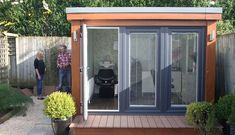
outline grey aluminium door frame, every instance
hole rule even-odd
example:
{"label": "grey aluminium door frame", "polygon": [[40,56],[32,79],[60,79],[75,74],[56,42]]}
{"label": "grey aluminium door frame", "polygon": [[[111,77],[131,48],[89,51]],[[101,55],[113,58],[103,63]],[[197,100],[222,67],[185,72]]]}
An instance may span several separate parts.
{"label": "grey aluminium door frame", "polygon": [[[120,44],[121,42],[120,52],[121,52],[119,57],[121,61],[120,70],[121,74],[120,78],[121,82],[119,82],[120,92],[119,94],[120,98],[120,113],[184,113],[187,107],[171,107],[171,103],[170,94],[171,90],[170,86],[171,82],[171,67],[169,63],[170,58],[169,53],[171,45],[171,32],[197,32],[199,35],[199,41],[197,49],[198,53],[198,64],[197,83],[198,87],[197,89],[198,93],[197,97],[197,101],[203,100],[204,94],[204,74],[205,52],[205,37],[204,39],[205,32],[205,28],[201,27],[120,27]],[[156,70],[155,75],[155,84],[157,85],[155,89],[156,105],[155,107],[149,107],[145,106],[139,107],[130,107],[129,98],[129,90],[128,86],[129,70],[128,72],[129,62],[128,58],[129,56],[129,37],[130,33],[134,33],[136,32],[145,33],[151,32],[151,33],[155,32],[157,35],[157,43],[155,59],[156,59],[155,70]]]}
{"label": "grey aluminium door frame", "polygon": [[[166,44],[165,44],[167,49],[166,50],[164,58],[165,57],[166,57],[165,62],[168,66],[171,58],[165,55],[170,54],[171,42],[172,33],[174,32],[183,33],[198,33],[199,37],[198,38],[198,43],[197,50],[198,54],[197,57],[198,63],[196,68],[198,70],[196,75],[197,77],[197,83],[196,81],[197,87],[197,94],[196,101],[203,101],[204,99],[204,78],[205,66],[204,68],[205,62],[205,43],[206,45],[205,36],[205,32],[206,32],[204,27],[167,27],[166,30],[165,37],[166,35],[165,41],[166,39]],[[163,108],[162,112],[167,112],[171,113],[172,112],[176,113],[177,112],[181,113],[186,111],[186,106],[171,106],[171,96],[170,98],[171,90],[171,68],[168,68],[164,74],[164,77],[166,77],[166,81],[164,84],[163,89],[165,89],[164,93],[163,91],[163,96],[166,97],[164,100],[165,103],[167,103]]]}
{"label": "grey aluminium door frame", "polygon": [[[123,27],[122,29],[121,27],[122,43],[122,47],[123,45],[122,52],[122,68],[123,76],[121,77],[122,79],[120,91],[120,107],[121,105],[120,110],[121,112],[125,112],[132,113],[130,112],[141,113],[146,113],[144,112],[153,113],[160,112],[160,107],[158,102],[160,102],[160,92],[158,89],[160,88],[159,81],[158,82],[159,78],[158,72],[159,73],[160,57],[158,54],[158,53],[160,49],[160,30],[158,27],[152,28],[154,27]],[[149,107],[151,106],[144,106],[146,105],[141,106],[131,107],[130,104],[129,99],[130,101],[129,89],[130,91],[128,79],[129,79],[129,73],[128,69],[130,65],[129,64],[130,62],[128,58],[130,49],[129,46],[129,37],[130,33],[153,33],[157,35],[157,39],[158,39],[156,44],[157,46],[155,52],[155,61],[156,59],[155,65],[155,69],[157,72],[155,72],[155,82],[156,86],[154,92],[155,90],[155,106]]]}

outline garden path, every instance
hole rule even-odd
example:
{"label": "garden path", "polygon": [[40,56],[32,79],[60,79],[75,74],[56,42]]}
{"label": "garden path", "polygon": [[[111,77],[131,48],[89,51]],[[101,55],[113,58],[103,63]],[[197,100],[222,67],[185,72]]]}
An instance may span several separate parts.
{"label": "garden path", "polygon": [[53,134],[50,123],[50,119],[49,119],[43,115],[43,100],[37,100],[37,98],[36,97],[32,97],[34,104],[30,105],[27,111],[26,112],[26,116],[14,116],[0,125],[0,135],[53,135]]}

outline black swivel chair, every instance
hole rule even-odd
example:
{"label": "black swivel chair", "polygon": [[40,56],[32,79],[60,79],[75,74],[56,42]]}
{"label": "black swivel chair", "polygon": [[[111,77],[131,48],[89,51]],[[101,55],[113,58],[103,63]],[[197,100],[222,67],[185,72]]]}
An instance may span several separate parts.
{"label": "black swivel chair", "polygon": [[105,98],[110,98],[114,97],[114,85],[117,84],[117,79],[115,74],[114,73],[113,69],[101,69],[98,71],[98,75],[95,76],[95,83],[100,86],[99,91],[99,96]]}

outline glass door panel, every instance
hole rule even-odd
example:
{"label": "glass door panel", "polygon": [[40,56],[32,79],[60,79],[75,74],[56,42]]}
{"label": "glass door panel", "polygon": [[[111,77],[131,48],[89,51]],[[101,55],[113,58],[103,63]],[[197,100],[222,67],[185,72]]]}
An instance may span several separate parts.
{"label": "glass door panel", "polygon": [[171,105],[186,105],[197,100],[197,69],[198,63],[197,56],[198,52],[197,51],[198,46],[199,34],[195,32],[187,32],[183,33],[178,32],[174,32],[172,33],[171,48]]}
{"label": "glass door panel", "polygon": [[129,105],[132,106],[144,106],[142,107],[156,106],[156,87],[155,83],[156,57],[157,35],[156,33],[140,33],[134,32],[129,34],[129,79],[128,77],[129,83]]}

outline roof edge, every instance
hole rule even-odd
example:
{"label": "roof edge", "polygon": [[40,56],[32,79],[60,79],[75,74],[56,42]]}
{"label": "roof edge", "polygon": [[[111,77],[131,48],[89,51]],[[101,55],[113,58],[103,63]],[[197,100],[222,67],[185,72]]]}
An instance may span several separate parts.
{"label": "roof edge", "polygon": [[218,7],[69,7],[64,11],[68,14],[85,13],[194,13],[203,14],[208,13],[215,14],[222,13],[222,8]]}

